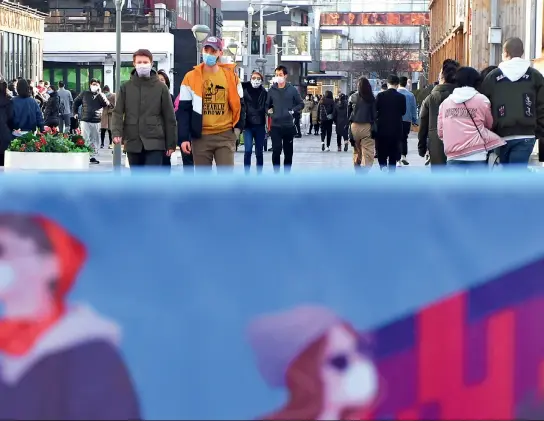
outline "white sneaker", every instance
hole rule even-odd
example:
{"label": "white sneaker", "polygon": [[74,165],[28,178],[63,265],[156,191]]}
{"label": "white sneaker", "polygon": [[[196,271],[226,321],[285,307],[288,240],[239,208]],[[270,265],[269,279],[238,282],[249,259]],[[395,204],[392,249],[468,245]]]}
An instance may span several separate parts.
{"label": "white sneaker", "polygon": [[385,173],[389,172],[389,170],[387,166],[380,168],[381,173],[382,172],[387,172]]}
{"label": "white sneaker", "polygon": [[330,147],[326,147],[325,151],[326,150],[328,153],[330,151]]}

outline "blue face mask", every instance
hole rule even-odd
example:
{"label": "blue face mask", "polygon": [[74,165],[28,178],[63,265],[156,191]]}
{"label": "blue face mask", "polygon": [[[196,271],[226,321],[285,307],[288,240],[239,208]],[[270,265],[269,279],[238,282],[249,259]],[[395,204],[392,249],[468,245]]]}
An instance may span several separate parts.
{"label": "blue face mask", "polygon": [[217,62],[217,57],[214,55],[209,54],[207,53],[203,53],[203,60],[206,65],[211,67],[215,65]]}

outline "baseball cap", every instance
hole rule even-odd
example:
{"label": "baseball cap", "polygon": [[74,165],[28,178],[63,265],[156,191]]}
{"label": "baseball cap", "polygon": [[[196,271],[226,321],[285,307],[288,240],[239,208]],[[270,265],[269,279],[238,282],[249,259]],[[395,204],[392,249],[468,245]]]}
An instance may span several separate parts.
{"label": "baseball cap", "polygon": [[217,51],[222,51],[223,49],[223,44],[222,39],[214,36],[208,36],[203,43],[203,48],[208,46],[212,48]]}

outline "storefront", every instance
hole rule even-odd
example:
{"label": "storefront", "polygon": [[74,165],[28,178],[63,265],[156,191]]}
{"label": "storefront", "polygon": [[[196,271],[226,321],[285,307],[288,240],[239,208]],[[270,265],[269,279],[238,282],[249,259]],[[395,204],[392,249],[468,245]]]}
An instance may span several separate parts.
{"label": "storefront", "polygon": [[20,77],[36,81],[42,78],[43,45],[44,33],[44,21],[45,15],[30,8],[3,0],[0,4],[0,76],[8,80]]}

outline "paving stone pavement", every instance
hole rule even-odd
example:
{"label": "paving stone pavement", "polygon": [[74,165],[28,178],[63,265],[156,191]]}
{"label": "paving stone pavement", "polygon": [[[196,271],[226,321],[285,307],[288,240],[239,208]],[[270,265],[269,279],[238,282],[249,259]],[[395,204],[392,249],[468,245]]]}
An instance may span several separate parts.
{"label": "paving stone pavement", "polygon": [[[321,140],[319,136],[309,135],[304,135],[302,138],[294,140],[294,151],[292,172],[311,171],[326,171],[328,170],[339,171],[345,170],[353,173],[352,155],[353,157],[353,149],[350,144],[348,152],[336,152],[336,136],[333,132],[333,140],[331,144],[332,148],[330,152],[321,152]],[[428,171],[429,167],[424,166],[424,159],[420,157],[417,152],[417,135],[413,132],[409,138],[409,149],[408,160],[410,165],[405,167],[399,168],[399,171],[412,170],[416,169],[424,171]],[[99,158],[100,164],[91,166],[91,171],[110,171],[113,169],[112,156],[112,151],[106,148],[99,151]],[[235,155],[235,172],[243,172],[244,150],[243,144]],[[264,166],[263,171],[266,173],[273,171],[271,160],[271,152],[264,153]],[[173,171],[181,170],[181,158],[178,158],[177,166],[174,159]],[[253,153],[252,160],[252,167],[251,171],[255,172],[255,157]],[[371,171],[378,171],[377,160]],[[122,158],[124,163],[125,157]]]}

